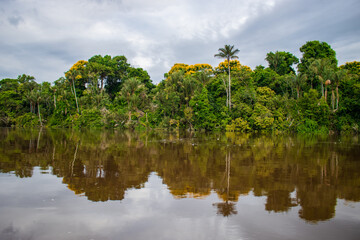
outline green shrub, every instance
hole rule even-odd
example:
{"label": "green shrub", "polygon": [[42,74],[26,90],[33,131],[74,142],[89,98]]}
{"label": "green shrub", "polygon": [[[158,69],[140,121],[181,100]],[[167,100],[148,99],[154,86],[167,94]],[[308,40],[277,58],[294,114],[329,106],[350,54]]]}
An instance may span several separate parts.
{"label": "green shrub", "polygon": [[250,130],[251,129],[248,122],[245,120],[241,118],[236,118],[238,119],[233,120],[231,124],[226,126],[226,131],[235,132],[246,132]]}
{"label": "green shrub", "polygon": [[39,120],[36,114],[32,113],[26,113],[26,114],[19,116],[16,119],[16,125],[22,127],[32,127],[39,126]]}

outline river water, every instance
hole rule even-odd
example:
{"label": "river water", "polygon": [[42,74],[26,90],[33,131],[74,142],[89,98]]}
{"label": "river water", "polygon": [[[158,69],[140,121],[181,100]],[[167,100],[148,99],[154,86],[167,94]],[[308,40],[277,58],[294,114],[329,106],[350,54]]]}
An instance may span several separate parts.
{"label": "river water", "polygon": [[187,239],[360,239],[360,141],[358,136],[340,136],[320,137],[312,136],[254,135],[227,133],[205,133],[156,132],[138,133],[106,130],[96,131],[54,130],[24,130],[0,129],[0,239]]}

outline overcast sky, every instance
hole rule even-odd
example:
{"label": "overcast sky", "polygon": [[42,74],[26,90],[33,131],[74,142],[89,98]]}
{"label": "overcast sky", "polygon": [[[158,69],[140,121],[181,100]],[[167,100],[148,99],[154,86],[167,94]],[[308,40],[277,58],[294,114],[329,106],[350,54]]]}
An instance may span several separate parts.
{"label": "overcast sky", "polygon": [[219,48],[227,44],[233,45],[240,50],[239,57],[240,62],[253,68],[258,65],[267,65],[264,59],[269,51],[288,51],[300,58],[299,48],[308,41],[315,40],[328,42],[336,52],[340,64],[350,61],[360,61],[360,0],[203,0],[45,0],[0,0],[0,80],[7,77],[14,78],[23,73],[34,76],[38,82],[52,82],[62,76],[77,60],[86,60],[97,54],[114,56],[125,55],[132,66],[141,67],[148,71],[154,83],[161,81],[164,73],[169,71],[174,62],[187,64],[208,63],[216,67],[221,60],[214,57]]}

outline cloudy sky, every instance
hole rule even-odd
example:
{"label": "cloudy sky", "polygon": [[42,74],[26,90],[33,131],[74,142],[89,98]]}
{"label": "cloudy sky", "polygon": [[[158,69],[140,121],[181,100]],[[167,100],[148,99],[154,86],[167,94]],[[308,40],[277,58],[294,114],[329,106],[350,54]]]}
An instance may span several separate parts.
{"label": "cloudy sky", "polygon": [[234,45],[240,50],[239,57],[240,62],[253,68],[258,65],[266,65],[264,58],[269,51],[288,51],[300,58],[299,48],[309,40],[318,40],[328,42],[336,52],[339,64],[360,59],[360,0],[354,0],[145,0],[0,0],[0,79],[8,77],[14,78],[23,73],[34,76],[38,82],[46,81],[52,82],[62,76],[78,60],[86,60],[95,55],[125,55],[131,65],[143,68],[148,71],[154,83],[161,81],[164,73],[168,71],[174,63],[185,63],[189,64],[206,63],[216,66],[221,60],[213,58],[218,49],[226,44]]}

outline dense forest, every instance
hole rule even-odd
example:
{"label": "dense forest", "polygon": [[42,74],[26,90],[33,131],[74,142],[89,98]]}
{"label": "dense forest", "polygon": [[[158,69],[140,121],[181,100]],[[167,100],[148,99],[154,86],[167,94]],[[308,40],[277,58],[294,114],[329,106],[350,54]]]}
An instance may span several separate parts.
{"label": "dense forest", "polygon": [[254,69],[241,64],[237,59],[239,50],[227,44],[214,55],[224,60],[216,67],[206,64],[189,65],[182,63],[177,63],[164,75],[164,79],[157,85],[153,84],[146,69],[132,67],[125,56],[96,55],[87,60],[79,60],[60,78],[52,83],[47,82],[37,83],[34,77],[24,74],[15,79],[6,78],[0,81],[0,127],[42,127],[89,128],[117,128],[140,129],[160,128],[175,129],[240,131],[240,132],[267,131],[278,132],[287,131],[303,133],[310,132],[327,133],[331,132],[348,133],[355,133],[359,132],[360,112],[360,62],[355,61],[339,66],[335,52],[327,42],[309,41],[300,48],[302,55],[300,60],[291,53],[282,51],[270,52],[266,54],[265,59],[268,63],[268,67],[258,66]]}

